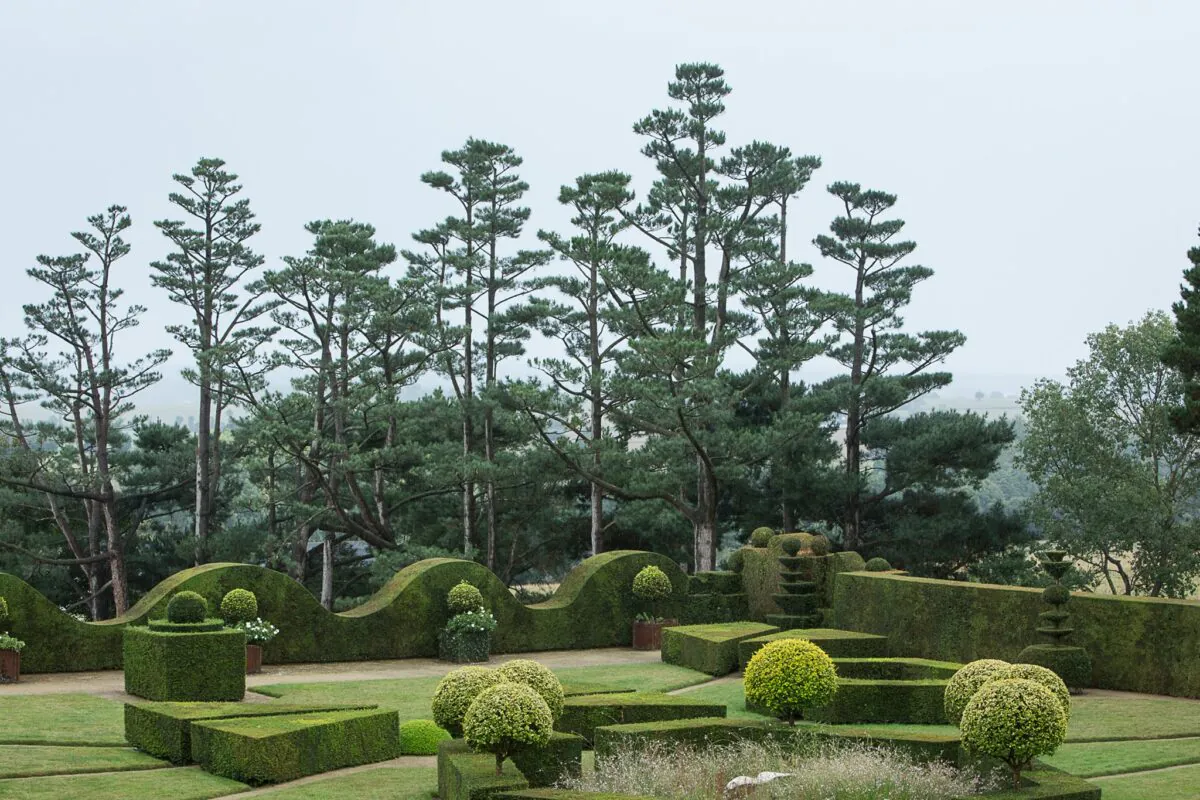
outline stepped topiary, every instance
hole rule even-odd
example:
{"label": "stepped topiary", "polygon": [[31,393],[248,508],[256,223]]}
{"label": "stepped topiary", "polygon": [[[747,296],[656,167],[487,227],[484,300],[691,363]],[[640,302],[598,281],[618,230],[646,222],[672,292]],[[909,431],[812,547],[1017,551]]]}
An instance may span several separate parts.
{"label": "stepped topiary", "polygon": [[944,708],[947,719],[952,725],[958,725],[966,706],[977,691],[990,680],[1010,665],[1008,662],[996,659],[981,659],[969,663],[960,668],[949,680],[944,693]]}
{"label": "stepped topiary", "polygon": [[1020,662],[1042,666],[1056,673],[1072,691],[1079,691],[1091,685],[1092,671],[1091,659],[1086,649],[1065,643],[1074,630],[1069,624],[1070,613],[1066,609],[1071,593],[1062,583],[1062,578],[1074,567],[1066,560],[1067,552],[1059,550],[1049,550],[1039,553],[1039,563],[1055,582],[1043,591],[1043,599],[1052,608],[1038,615],[1042,623],[1036,631],[1049,640],[1047,644],[1038,644],[1027,647],[1017,656]]}
{"label": "stepped topiary", "polygon": [[758,548],[764,548],[768,546],[775,533],[773,529],[764,526],[754,529],[751,533],[749,541],[750,546]]}
{"label": "stepped topiary", "polygon": [[469,666],[453,670],[443,677],[435,689],[432,700],[432,713],[435,723],[456,735],[461,733],[463,720],[472,702],[484,691],[501,683],[503,679],[493,670],[483,667]]}
{"label": "stepped topiary", "polygon": [[986,686],[993,681],[1011,679],[1018,679],[1031,680],[1044,686],[1052,692],[1062,705],[1064,713],[1069,720],[1071,709],[1071,702],[1068,688],[1058,675],[1049,669],[1038,665],[1017,663],[1009,665],[999,670],[983,685]]}
{"label": "stepped topiary", "polygon": [[167,620],[172,623],[202,623],[208,615],[208,605],[204,598],[196,592],[184,590],[171,597],[167,607]]}
{"label": "stepped topiary", "polygon": [[801,540],[797,538],[785,538],[782,543],[781,548],[784,553],[789,556],[796,556],[804,546]]}
{"label": "stepped topiary", "polygon": [[461,614],[485,608],[483,595],[477,587],[465,581],[461,581],[449,591],[447,598],[448,608],[452,614]]}
{"label": "stepped topiary", "polygon": [[865,563],[865,570],[869,572],[880,572],[892,570],[890,563],[885,559],[881,557],[873,557]]}
{"label": "stepped topiary", "polygon": [[780,546],[784,554],[778,558],[780,564],[779,591],[772,596],[776,605],[781,609],[783,613],[766,615],[765,622],[783,629],[818,627],[821,617],[818,609],[820,602],[819,586],[816,581],[810,579],[811,574],[805,571],[806,564],[811,567],[812,562],[809,556],[798,555],[803,546],[803,540],[798,536],[784,537]]}
{"label": "stepped topiary", "polygon": [[838,687],[836,669],[832,660],[820,647],[805,639],[780,639],[769,643],[756,652],[747,665],[744,674],[744,692],[747,704],[756,706],[793,725],[805,710],[825,705],[833,699]]}
{"label": "stepped topiary", "polygon": [[1021,773],[1036,757],[1051,754],[1065,741],[1067,719],[1061,703],[1051,690],[1039,683],[1025,679],[1007,679],[989,682],[973,695],[963,712],[960,725],[963,745],[970,753],[994,757],[1008,764],[1017,788],[1021,787]]}
{"label": "stepped topiary", "polygon": [[466,741],[474,749],[494,753],[496,760],[496,774],[501,775],[504,760],[518,751],[546,745],[550,741],[554,723],[552,714],[544,699],[532,688],[523,684],[501,683],[482,692],[471,704],[463,720],[463,729]]}
{"label": "stepped topiary", "polygon": [[824,535],[818,534],[813,537],[809,544],[809,547],[814,556],[822,557],[829,555],[832,550],[831,544],[828,538]]}
{"label": "stepped topiary", "polygon": [[220,604],[220,614],[227,624],[235,625],[252,621],[258,618],[258,604],[257,599],[253,592],[239,587],[228,592],[223,598]]}
{"label": "stepped topiary", "polygon": [[531,687],[545,700],[555,722],[561,717],[564,706],[564,690],[557,676],[548,667],[529,659],[515,659],[500,666],[496,671],[503,681],[522,684]]}
{"label": "stepped topiary", "polygon": [[432,720],[409,720],[400,724],[399,733],[400,751],[402,755],[410,755],[423,756],[437,755],[439,743],[452,738],[451,734]]}

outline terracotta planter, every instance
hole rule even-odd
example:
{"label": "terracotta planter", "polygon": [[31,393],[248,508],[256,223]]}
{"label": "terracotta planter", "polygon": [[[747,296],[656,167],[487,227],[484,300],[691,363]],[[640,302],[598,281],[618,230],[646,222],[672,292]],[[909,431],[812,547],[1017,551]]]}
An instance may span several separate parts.
{"label": "terracotta planter", "polygon": [[634,621],[632,637],[633,641],[633,649],[649,651],[661,649],[662,628],[676,626],[680,623],[675,619],[668,619],[658,622]]}
{"label": "terracotta planter", "polygon": [[19,681],[20,675],[20,652],[13,650],[0,650],[0,682],[15,682]]}
{"label": "terracotta planter", "polygon": [[246,649],[246,674],[257,674],[261,672],[263,655],[262,646],[255,644],[247,644]]}

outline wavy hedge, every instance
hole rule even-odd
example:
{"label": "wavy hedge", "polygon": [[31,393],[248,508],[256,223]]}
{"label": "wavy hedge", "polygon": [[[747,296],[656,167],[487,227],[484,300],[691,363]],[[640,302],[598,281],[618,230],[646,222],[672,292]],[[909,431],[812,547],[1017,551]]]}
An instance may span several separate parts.
{"label": "wavy hedge", "polygon": [[[1037,642],[1038,613],[1045,610],[1041,590],[908,577],[882,573],[855,572],[836,575],[834,613],[837,627],[889,636],[890,653],[961,662],[993,657],[1014,662],[1023,648]],[[1094,685],[1099,688],[1200,698],[1200,675],[1195,654],[1200,653],[1200,602],[1074,593],[1071,602],[1074,644],[1087,648],[1093,657]]]}
{"label": "wavy hedge", "polygon": [[423,560],[400,571],[366,603],[339,615],[325,610],[308,590],[285,574],[253,565],[211,564],[182,571],[158,584],[122,617],[97,623],[79,623],[18,577],[0,572],[0,595],[8,599],[13,634],[29,643],[22,655],[22,670],[29,673],[113,669],[122,667],[122,628],[165,616],[166,603],[172,594],[183,589],[199,592],[215,608],[228,591],[240,587],[256,593],[260,616],[280,627],[280,634],[263,649],[266,663],[326,662],[437,656],[437,634],[450,616],[446,593],[462,579],[477,586],[500,624],[493,636],[493,652],[499,653],[628,645],[631,640],[631,621],[636,611],[630,589],[634,577],[645,565],[658,565],[671,579],[675,594],[663,604],[665,616],[679,616],[686,602],[688,578],[667,556],[638,551],[613,551],[587,559],[568,574],[551,600],[524,607],[495,575],[476,562],[444,558]]}

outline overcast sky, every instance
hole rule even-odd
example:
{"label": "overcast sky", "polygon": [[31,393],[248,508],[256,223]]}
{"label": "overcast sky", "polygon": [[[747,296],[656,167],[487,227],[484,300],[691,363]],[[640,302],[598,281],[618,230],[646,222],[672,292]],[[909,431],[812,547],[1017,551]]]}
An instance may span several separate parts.
{"label": "overcast sky", "polygon": [[[555,201],[559,185],[584,172],[615,168],[633,173],[641,194],[653,178],[630,125],[666,102],[666,84],[679,61],[716,61],[733,89],[721,124],[733,145],[759,138],[822,157],[824,165],[791,214],[791,242],[806,242],[825,229],[838,208],[823,186],[846,179],[899,194],[896,211],[919,246],[914,261],[935,269],[906,315],[913,328],[959,328],[968,342],[948,363],[963,393],[1059,373],[1085,353],[1084,336],[1113,321],[1122,324],[1173,303],[1200,222],[1197,78],[1200,73],[1200,4],[1185,2],[919,2],[631,1],[576,2],[126,1],[0,0],[0,149],[6,160],[0,207],[0,336],[20,333],[20,305],[39,296],[23,273],[37,254],[74,252],[68,234],[112,202],[130,207],[134,251],[123,265],[127,296],[150,307],[140,344],[166,344],[162,326],[179,314],[149,282],[146,265],[168,249],[151,221],[170,216],[171,173],[185,171],[201,156],[221,156],[240,175],[264,230],[254,243],[272,264],[309,246],[303,223],[318,218],[356,218],[376,225],[382,239],[408,247],[410,234],[453,210],[417,177],[470,135],[505,142],[524,157],[531,226],[562,229],[567,218]],[[849,272],[794,246],[789,254],[814,263],[820,285],[846,288]]]}

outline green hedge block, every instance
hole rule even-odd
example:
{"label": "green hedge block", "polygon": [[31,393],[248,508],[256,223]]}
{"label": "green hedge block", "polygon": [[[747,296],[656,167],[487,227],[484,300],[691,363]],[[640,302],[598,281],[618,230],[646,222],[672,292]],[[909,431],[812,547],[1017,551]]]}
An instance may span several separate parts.
{"label": "green hedge block", "polygon": [[684,625],[722,623],[748,619],[749,615],[747,597],[743,592],[736,594],[693,594],[688,597],[686,606],[683,610],[680,618]]}
{"label": "green hedge block", "polygon": [[125,692],[136,696],[159,701],[240,701],[245,693],[246,655],[246,640],[243,631],[232,629],[195,633],[167,633],[151,631],[144,627],[127,627],[124,634]]}
{"label": "green hedge block", "polygon": [[833,658],[854,657],[882,657],[887,655],[888,641],[886,637],[830,628],[811,628],[787,630],[743,640],[738,645],[738,655],[740,664],[743,670],[752,656],[766,644],[777,639],[796,638],[808,639],[820,647]]}
{"label": "green hedge block", "polygon": [[771,720],[708,718],[606,726],[595,730],[595,750],[598,761],[610,757],[620,750],[653,742],[679,746],[729,745],[740,741],[773,742],[794,752],[815,748],[822,739],[853,740],[885,745],[903,751],[919,762],[941,761],[955,764],[959,759],[960,736],[871,731],[846,727],[832,728],[826,725],[802,722],[793,727]]}
{"label": "green hedge block", "polygon": [[[744,548],[743,584],[750,608],[750,619],[763,621],[768,614],[784,613],[775,602],[773,596],[780,591],[780,579],[782,568],[779,559],[783,554],[782,547],[783,537],[775,537],[767,548]],[[800,568],[796,574],[800,580],[813,581],[818,585],[819,605],[824,608],[833,606],[834,576],[842,572],[863,570],[865,562],[856,552],[842,552],[823,556],[801,556]],[[800,533],[806,546],[811,537]]]}
{"label": "green hedge block", "polygon": [[724,675],[738,670],[738,644],[746,639],[777,631],[775,627],[755,622],[734,622],[715,624],[678,626],[663,630],[661,656],[664,663],[679,665],[715,676]]}
{"label": "green hedge block", "polygon": [[439,647],[438,656],[440,660],[456,663],[482,663],[488,661],[491,648],[491,639],[492,635],[490,631],[462,631],[454,634],[444,630],[439,633]]}
{"label": "green hedge block", "polygon": [[487,800],[509,791],[527,789],[528,781],[515,766],[511,759],[504,761],[502,776],[495,775],[495,757],[488,753],[473,753],[463,739],[453,739],[442,742],[439,746],[437,759],[438,775],[438,797],[442,800]]}
{"label": "green hedge block", "polygon": [[885,680],[839,679],[837,691],[831,704],[806,712],[807,719],[832,724],[879,723],[925,724],[934,725],[947,724],[943,705],[946,680]]}
{"label": "green hedge block", "polygon": [[[839,574],[835,582],[835,617],[837,626],[889,636],[894,655],[917,656],[965,663],[981,658],[997,658],[1015,662],[1024,648],[1041,640],[1034,630],[1047,607],[1041,597],[1041,590],[860,572]],[[1093,656],[1093,685],[1099,688],[1200,698],[1200,670],[1195,669],[1196,653],[1200,651],[1200,602],[1081,593],[1074,593],[1068,606],[1074,631],[1069,644],[1086,648]]]}
{"label": "green hedge block", "polygon": [[[1020,789],[1004,789],[988,793],[985,797],[989,800],[1101,800],[1101,788],[1073,775],[1050,767],[1036,761],[1034,766],[1022,773],[1022,777],[1031,784]],[[955,800],[972,800],[972,798],[962,797]]]}
{"label": "green hedge block", "polygon": [[690,699],[685,695],[671,695],[650,692],[630,694],[612,694],[579,696],[567,698],[563,714],[555,725],[557,730],[581,735],[591,745],[596,728],[615,724],[706,717],[725,717],[727,708],[722,704],[707,703]]}
{"label": "green hedge block", "polygon": [[689,591],[690,595],[703,594],[738,594],[743,592],[741,573],[730,571],[704,571],[692,574],[689,579]]}
{"label": "green hedge block", "polygon": [[847,678],[884,680],[917,680],[934,679],[947,680],[964,665],[956,663],[914,658],[833,658],[839,678]]}
{"label": "green hedge block", "polygon": [[1040,644],[1027,647],[1019,653],[1017,659],[1018,663],[1034,664],[1048,668],[1057,674],[1073,693],[1092,685],[1092,659],[1086,650],[1080,647]]}
{"label": "green hedge block", "polygon": [[268,716],[341,710],[372,709],[376,706],[350,706],[340,705],[322,706],[279,704],[259,704],[239,702],[139,702],[124,704],[125,739],[132,745],[153,756],[168,760],[175,764],[191,763],[191,723],[199,721],[254,716]]}
{"label": "green hedge block", "polygon": [[550,741],[543,747],[520,750],[510,759],[532,787],[545,787],[554,786],[563,777],[577,778],[581,775],[582,765],[582,754],[585,744],[583,737],[577,734],[557,732],[552,733]]}
{"label": "green hedge block", "polygon": [[247,564],[210,564],[180,572],[151,589],[126,615],[101,623],[78,623],[18,577],[0,572],[0,594],[9,600],[13,635],[33,644],[23,653],[22,669],[28,673],[115,669],[122,666],[122,629],[165,616],[167,599],[177,590],[197,591],[215,609],[228,591],[239,587],[255,592],[261,617],[280,627],[280,634],[264,648],[264,661],[269,664],[433,657],[438,653],[438,635],[451,615],[446,602],[449,590],[463,580],[478,586],[499,624],[492,641],[493,653],[627,646],[631,643],[632,621],[639,609],[630,591],[634,576],[645,566],[656,565],[671,578],[673,593],[659,611],[666,617],[680,618],[687,606],[688,578],[669,556],[639,551],[610,551],[587,559],[568,574],[550,601],[522,606],[501,580],[480,564],[460,559],[428,559],[401,570],[366,603],[338,615],[327,611],[305,587],[283,573]]}
{"label": "green hedge block", "polygon": [[783,630],[810,629],[817,627],[821,620],[821,614],[815,613],[798,615],[794,614],[768,614],[765,619],[768,624]]}
{"label": "green hedge block", "polygon": [[186,633],[209,632],[221,630],[226,626],[222,619],[211,618],[196,622],[174,622],[164,619],[149,620],[147,626],[151,631],[173,633]]}
{"label": "green hedge block", "polygon": [[245,717],[194,722],[191,726],[192,758],[207,772],[252,784],[277,783],[327,771],[396,758],[400,755],[398,714],[394,711],[367,710],[319,712],[276,716]]}

